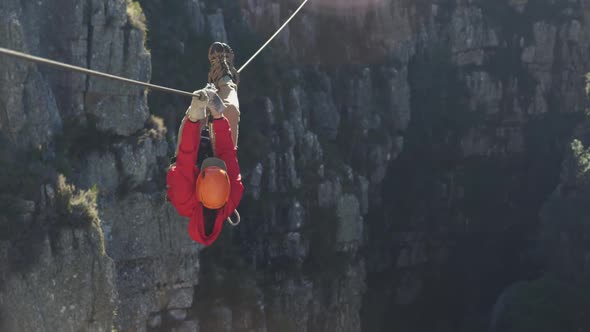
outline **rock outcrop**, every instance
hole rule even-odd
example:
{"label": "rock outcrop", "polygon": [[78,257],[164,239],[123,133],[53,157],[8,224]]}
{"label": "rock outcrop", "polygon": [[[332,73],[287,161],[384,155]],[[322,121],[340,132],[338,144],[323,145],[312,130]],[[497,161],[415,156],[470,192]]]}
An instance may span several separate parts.
{"label": "rock outcrop", "polygon": [[0,293],[1,325],[3,331],[77,331],[81,330],[110,331],[116,307],[117,293],[115,267],[111,258],[106,255],[103,235],[96,205],[96,190],[78,191],[61,176],[57,180],[57,189],[48,184],[42,186],[38,201],[27,201],[11,196],[2,196],[5,203],[3,210],[8,214],[2,216],[2,237],[0,241],[0,263],[3,267],[0,279],[2,288]]}
{"label": "rock outcrop", "polygon": [[[139,329],[144,331],[151,313],[163,310],[184,310],[191,306],[193,288],[198,282],[198,247],[186,237],[185,223],[165,201],[163,194],[163,176],[169,155],[162,121],[149,115],[145,90],[107,80],[41,66],[0,56],[0,125],[2,144],[2,193],[14,197],[2,205],[7,214],[2,216],[2,288],[0,293],[3,331],[102,331]],[[72,64],[147,82],[151,75],[151,57],[145,46],[145,19],[138,4],[123,0],[53,1],[22,2],[8,0],[0,4],[0,45]],[[65,206],[52,207],[50,195],[57,182],[59,172],[79,188],[96,192],[97,216],[91,227],[79,227],[75,221],[63,223]]]}

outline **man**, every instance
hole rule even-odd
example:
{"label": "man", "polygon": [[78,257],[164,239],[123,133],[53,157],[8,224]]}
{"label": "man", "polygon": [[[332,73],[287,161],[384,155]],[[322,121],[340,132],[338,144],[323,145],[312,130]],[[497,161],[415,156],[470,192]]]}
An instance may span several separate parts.
{"label": "man", "polygon": [[[237,87],[239,76],[233,64],[234,53],[227,44],[215,42],[209,49],[209,59],[211,67],[208,77],[209,83],[205,88],[194,92],[200,97],[194,97],[183,119],[179,130],[177,150],[167,176],[167,193],[169,199],[180,215],[190,217],[188,232],[192,239],[207,246],[213,243],[220,234],[224,221],[233,214],[241,199],[244,191],[237,156],[238,125],[239,119],[239,103],[237,95]],[[200,166],[196,165],[201,141],[201,132],[208,120],[211,145],[216,158],[206,158]]]}

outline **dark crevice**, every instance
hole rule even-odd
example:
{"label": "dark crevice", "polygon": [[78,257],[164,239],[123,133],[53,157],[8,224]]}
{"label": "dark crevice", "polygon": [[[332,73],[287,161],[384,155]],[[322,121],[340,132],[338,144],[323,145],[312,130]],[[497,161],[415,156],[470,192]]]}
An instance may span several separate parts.
{"label": "dark crevice", "polygon": [[[544,15],[552,16],[557,8],[533,2],[535,11],[517,15],[505,2],[484,2],[483,7],[490,24],[501,24],[500,40],[508,44],[485,50],[485,62],[481,68],[458,67],[449,61],[443,44],[418,51],[409,64],[412,119],[406,133],[404,151],[390,167],[381,196],[387,198],[387,207],[369,212],[369,226],[367,291],[362,309],[363,331],[409,330],[414,331],[483,331],[488,329],[491,310],[502,290],[516,281],[540,278],[544,269],[534,253],[535,239],[541,221],[538,214],[558,183],[565,148],[577,124],[583,121],[580,113],[570,114],[562,108],[564,99],[562,95],[553,96],[549,114],[531,116],[523,123],[508,123],[503,119],[513,108],[513,100],[517,100],[525,113],[533,99],[537,82],[521,59],[522,47],[518,44],[521,37],[531,40],[533,23]],[[500,115],[473,117],[466,103],[469,97],[463,83],[464,75],[475,69],[484,70],[504,85]],[[500,146],[508,143],[494,136],[498,127],[524,131],[524,152],[464,158],[459,143],[467,132],[474,128],[481,128]],[[443,263],[396,267],[397,259],[405,245],[397,239],[405,234],[416,236],[414,244],[424,242],[433,252],[446,248],[447,257]],[[420,283],[421,290],[410,303],[400,302],[398,293],[404,291],[403,277],[408,275]],[[556,58],[552,65],[554,77],[560,77],[564,59]],[[560,90],[564,82],[555,80],[550,94]],[[516,79],[519,83],[515,91],[508,91],[508,83]],[[451,196],[445,196],[445,188],[456,187]],[[559,53],[563,45],[556,45],[555,55]]]}

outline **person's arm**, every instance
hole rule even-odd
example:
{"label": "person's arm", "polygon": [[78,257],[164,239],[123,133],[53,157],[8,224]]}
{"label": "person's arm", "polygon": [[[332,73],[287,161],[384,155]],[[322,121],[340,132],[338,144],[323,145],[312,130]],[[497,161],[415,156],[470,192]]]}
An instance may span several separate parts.
{"label": "person's arm", "polygon": [[201,125],[200,121],[194,122],[185,117],[182,122],[179,132],[179,143],[176,156],[176,162],[170,168],[167,175],[167,193],[170,200],[181,216],[192,217],[193,211],[198,202],[195,195],[196,172],[197,173],[195,164],[197,159],[200,142]]}
{"label": "person's arm", "polygon": [[244,190],[244,186],[241,179],[240,169],[237,157],[237,149],[233,143],[231,135],[230,126],[228,121],[225,117],[221,117],[212,121],[214,136],[215,153],[217,157],[221,159],[226,163],[227,171],[231,183],[230,195],[228,201],[221,211],[224,219],[230,216],[239,204],[241,200]]}

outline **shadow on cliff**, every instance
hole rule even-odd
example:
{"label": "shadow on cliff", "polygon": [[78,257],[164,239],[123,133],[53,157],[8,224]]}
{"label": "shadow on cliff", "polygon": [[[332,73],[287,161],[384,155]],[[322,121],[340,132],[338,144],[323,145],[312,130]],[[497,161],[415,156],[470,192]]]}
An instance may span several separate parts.
{"label": "shadow on cliff", "polygon": [[[461,149],[461,141],[471,128],[489,128],[500,125],[476,112],[469,111],[467,89],[459,71],[450,61],[450,54],[443,49],[416,54],[409,66],[412,118],[406,133],[404,151],[389,169],[382,194],[385,204],[382,210],[372,212],[370,219],[368,254],[386,262],[369,264],[368,289],[363,308],[363,331],[386,331],[396,329],[419,331],[483,331],[488,329],[489,314],[501,291],[515,281],[540,277],[540,264],[531,251],[540,222],[539,210],[558,182],[564,147],[581,115],[577,113],[561,113],[557,109],[530,119],[524,126],[524,153],[498,154],[466,157]],[[413,251],[410,263],[405,263],[401,254],[408,248]],[[516,75],[524,74],[520,67],[503,69]],[[509,61],[506,66],[520,64]],[[524,77],[520,81],[531,82]]]}

